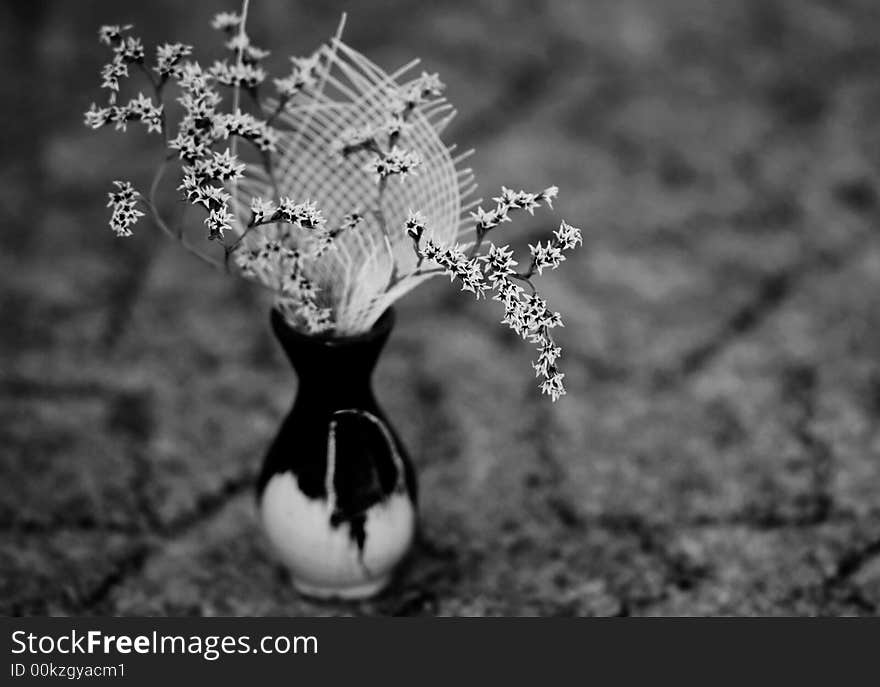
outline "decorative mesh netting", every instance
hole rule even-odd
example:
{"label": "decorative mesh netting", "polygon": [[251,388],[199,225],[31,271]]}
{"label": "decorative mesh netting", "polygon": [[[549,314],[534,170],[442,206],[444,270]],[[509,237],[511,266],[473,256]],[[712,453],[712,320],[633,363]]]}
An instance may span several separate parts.
{"label": "decorative mesh netting", "polygon": [[[315,202],[330,226],[339,226],[348,214],[358,212],[365,218],[357,227],[336,237],[333,247],[305,265],[306,276],[319,287],[317,305],[331,309],[336,335],[354,334],[368,330],[390,304],[436,272],[420,264],[404,228],[408,211],[420,211],[428,221],[425,237],[443,245],[453,244],[468,227],[467,213],[477,202],[464,203],[476,188],[471,170],[460,166],[470,152],[458,156],[440,140],[440,134],[455,114],[454,109],[441,97],[415,107],[400,138],[400,145],[417,154],[423,162],[414,173],[389,179],[380,195],[375,176],[364,168],[365,155],[341,156],[336,143],[346,130],[378,127],[387,119],[389,102],[411,82],[403,78],[419,62],[415,60],[390,75],[337,38],[321,49],[323,69],[315,87],[304,92],[296,104],[289,105],[273,124],[280,131],[274,184],[261,166],[249,165],[245,179],[239,182],[236,191],[240,212],[247,211],[250,198],[282,196]],[[280,225],[267,231],[282,232]]]}

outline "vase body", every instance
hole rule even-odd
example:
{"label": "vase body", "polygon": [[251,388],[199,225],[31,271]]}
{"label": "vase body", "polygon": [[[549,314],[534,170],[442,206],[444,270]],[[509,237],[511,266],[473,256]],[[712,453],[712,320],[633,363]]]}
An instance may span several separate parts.
{"label": "vase body", "polygon": [[258,484],[258,502],[262,524],[275,551],[292,575],[294,585],[305,595],[322,598],[364,598],[380,591],[411,546],[416,529],[416,485],[412,466],[402,444],[375,400],[371,383],[372,372],[393,326],[394,312],[389,309],[369,332],[360,336],[339,338],[305,335],[291,328],[280,313],[273,309],[271,319],[274,332],[297,373],[299,383],[294,404],[266,456]]}

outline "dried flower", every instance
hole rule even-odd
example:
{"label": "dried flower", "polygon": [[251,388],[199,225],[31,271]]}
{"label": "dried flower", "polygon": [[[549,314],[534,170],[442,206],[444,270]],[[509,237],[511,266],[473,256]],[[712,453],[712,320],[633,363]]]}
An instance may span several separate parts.
{"label": "dried flower", "polygon": [[210,71],[212,75],[218,83],[231,87],[241,87],[251,89],[255,88],[266,79],[266,71],[260,67],[245,63],[235,64],[230,64],[225,60],[215,62]]}
{"label": "dried flower", "polygon": [[239,163],[237,157],[231,154],[231,150],[228,148],[221,153],[214,151],[210,160],[202,161],[201,164],[205,176],[212,179],[217,179],[223,181],[232,181],[242,178],[245,167],[244,163]]}
{"label": "dried flower", "polygon": [[538,274],[542,274],[544,268],[555,269],[566,259],[560,248],[554,243],[548,242],[544,246],[540,241],[533,245],[529,244],[529,248],[532,255],[534,264]]}
{"label": "dried flower", "polygon": [[562,381],[565,375],[562,373],[557,372],[540,384],[541,393],[550,395],[553,402],[557,401],[561,396],[567,394]]}
{"label": "dried flower", "polygon": [[102,80],[101,87],[117,92],[119,91],[119,79],[129,76],[127,63],[121,57],[116,55],[113,60],[102,68],[101,75]]}
{"label": "dried flower", "polygon": [[145,96],[140,92],[137,97],[133,99],[123,108],[119,108],[122,121],[117,123],[117,129],[121,123],[121,129],[125,129],[124,122],[134,120],[143,122],[147,127],[148,133],[161,133],[163,129],[163,106],[154,104],[151,98]]}
{"label": "dried flower", "polygon": [[227,138],[233,135],[239,136],[250,141],[260,150],[266,152],[275,150],[278,138],[278,133],[264,121],[256,119],[253,115],[238,110],[234,113],[217,115],[214,131],[217,138]]}
{"label": "dried flower", "polygon": [[419,155],[413,152],[404,150],[396,145],[391,151],[384,155],[374,157],[364,166],[364,170],[372,174],[377,182],[394,175],[399,175],[404,178],[422,163]]}
{"label": "dried flower", "polygon": [[94,103],[92,103],[89,110],[85,114],[85,125],[93,129],[99,129],[108,123],[110,119],[112,108],[108,107],[104,108],[100,108]]}
{"label": "dried flower", "polygon": [[271,199],[267,200],[260,197],[254,197],[251,202],[250,206],[252,213],[251,225],[257,225],[261,224],[275,216],[276,210],[275,204]]}
{"label": "dried flower", "polygon": [[432,98],[441,95],[445,87],[437,74],[429,74],[423,71],[421,76],[400,90],[395,96],[396,103],[389,109],[396,114],[405,118],[413,110],[418,106],[427,102]]}
{"label": "dried flower", "polygon": [[215,240],[222,241],[226,231],[232,230],[232,223],[235,218],[225,207],[209,211],[209,216],[205,219],[205,223],[209,228],[209,240]]}
{"label": "dried flower", "polygon": [[550,340],[543,340],[538,347],[539,356],[538,361],[532,363],[538,377],[542,376],[545,377],[549,376],[551,370],[555,368],[555,364],[561,354],[561,349]]}
{"label": "dried flower", "polygon": [[233,12],[220,12],[213,17],[211,24],[212,28],[223,31],[230,32],[238,30],[241,20],[241,16]]}
{"label": "dried flower", "polygon": [[509,276],[515,273],[513,268],[518,264],[513,258],[513,251],[507,246],[499,247],[491,243],[488,252],[488,253],[481,258],[485,264],[485,268],[486,279],[493,285],[502,280],[507,280]]}
{"label": "dried flower", "polygon": [[481,259],[476,257],[470,258],[465,254],[461,247],[457,245],[447,248],[439,248],[430,240],[427,245],[432,260],[437,263],[452,280],[460,279],[462,290],[474,293],[476,298],[482,298],[489,286],[483,274],[481,266]]}
{"label": "dried flower", "polygon": [[[559,190],[553,185],[537,193],[503,187],[490,206],[475,208],[471,215],[475,238],[462,245],[459,209],[472,189],[470,170],[456,168],[462,158],[447,155],[439,135],[449,118],[436,105],[445,87],[438,75],[426,72],[406,82],[389,75],[341,42],[323,46],[307,57],[292,57],[290,73],[272,79],[278,98],[257,103],[269,74],[263,63],[269,52],[252,44],[239,13],[223,12],[213,17],[212,27],[225,33],[223,44],[232,54],[206,68],[192,58],[193,46],[169,42],[156,47],[153,63],[147,64],[143,42],[130,34],[131,25],[102,26],[98,39],[112,49],[112,56],[101,72],[101,86],[109,92],[105,102],[92,103],[83,120],[88,127],[126,129],[129,122],[142,122],[149,132],[158,132],[170,151],[151,188],[156,189],[161,171],[171,164],[178,170],[177,188],[185,201],[202,209],[208,240],[222,244],[220,259],[189,244],[162,220],[153,197],[145,200],[161,228],[206,260],[260,283],[276,294],[276,305],[288,322],[310,333],[358,334],[369,329],[388,305],[426,277],[443,272],[464,291],[497,301],[503,309],[503,322],[537,349],[532,365],[543,392],[555,401],[566,392],[557,364],[562,354],[551,333],[564,324],[533,283],[546,270],[555,270],[583,240],[580,229],[562,221],[551,236],[529,245],[530,261],[522,269],[511,246],[488,241],[487,234],[499,231],[518,212],[550,207]],[[129,182],[117,181],[110,197],[111,227],[118,236],[128,236],[143,213],[138,207],[140,196]],[[125,104],[117,103],[123,80],[133,75],[132,64],[147,77],[153,98],[140,93]],[[237,154],[239,142],[258,151],[253,165]],[[169,96],[181,105],[176,121],[165,120],[179,109],[165,107]],[[355,164],[332,163],[332,150]],[[408,183],[390,185],[389,179],[396,176]],[[248,90],[251,98],[240,100],[240,89]],[[364,172],[377,183],[364,183]],[[221,85],[234,90],[230,99]]]}
{"label": "dried flower", "polygon": [[115,46],[114,51],[121,60],[128,63],[144,61],[144,49],[140,38],[128,36],[123,39]]}
{"label": "dried flower", "polygon": [[414,212],[411,209],[408,213],[405,225],[406,233],[417,243],[421,239],[422,235],[426,229],[426,219],[420,211]]}
{"label": "dried flower", "polygon": [[561,250],[572,250],[578,245],[583,245],[581,230],[568,224],[563,220],[558,229],[554,231],[555,243]]}
{"label": "dried flower", "polygon": [[178,66],[182,58],[191,55],[192,51],[192,46],[187,45],[180,43],[166,43],[156,48],[156,64],[154,69],[162,79],[173,78],[180,78],[182,75],[182,69]]}
{"label": "dried flower", "polygon": [[302,229],[312,229],[317,230],[322,229],[326,222],[321,213],[316,207],[316,204],[308,201],[301,203],[296,203],[291,199],[287,197],[282,197],[279,201],[279,205],[276,218],[288,223],[293,224]]}
{"label": "dried flower", "polygon": [[137,199],[141,196],[128,181],[113,181],[118,190],[108,193],[109,199],[107,206],[113,209],[109,225],[116,235],[120,237],[128,237],[132,235],[131,227],[145,214],[136,208]]}
{"label": "dried flower", "polygon": [[352,230],[358,227],[364,220],[364,216],[359,212],[353,212],[344,216],[340,225],[336,232],[339,233]]}
{"label": "dried flower", "polygon": [[123,33],[134,27],[131,25],[104,25],[99,28],[99,41],[109,46],[113,46],[120,42],[121,42]]}

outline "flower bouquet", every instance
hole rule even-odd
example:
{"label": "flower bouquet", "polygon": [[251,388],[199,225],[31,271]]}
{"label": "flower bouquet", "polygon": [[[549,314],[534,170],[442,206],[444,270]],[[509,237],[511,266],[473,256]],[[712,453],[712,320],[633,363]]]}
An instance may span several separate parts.
{"label": "flower bouquet", "polygon": [[[418,60],[388,74],[341,40],[344,17],[334,37],[310,56],[291,58],[291,72],[271,80],[262,63],[269,53],[253,44],[246,31],[247,1],[239,13],[218,13],[211,25],[224,35],[228,56],[207,68],[193,58],[193,47],[176,42],[157,46],[152,61],[130,26],[101,26],[98,37],[113,53],[100,75],[108,99],[85,112],[85,123],[94,129],[142,124],[167,150],[149,188],[142,192],[126,181],[115,181],[109,199],[111,229],[120,237],[127,237],[147,210],[159,228],[193,254],[222,270],[255,282],[273,293],[272,327],[300,378],[295,404],[268,452],[258,486],[259,511],[268,537],[302,592],[319,597],[364,597],[382,589],[409,547],[415,532],[415,477],[404,448],[376,402],[370,384],[371,372],[393,325],[393,303],[429,277],[446,274],[463,291],[501,303],[504,323],[536,348],[535,371],[541,391],[555,401],[565,393],[553,331],[563,323],[535,288],[534,277],[557,268],[582,240],[580,230],[563,221],[548,239],[529,246],[529,256],[521,268],[509,246],[492,240],[517,213],[552,206],[557,187],[531,192],[503,188],[490,206],[472,198],[476,188],[471,170],[462,165],[472,151],[459,154],[440,137],[456,112],[442,95],[444,86],[436,74],[410,75]],[[204,233],[197,242],[163,216],[155,196],[172,168],[181,199],[203,211]],[[123,98],[136,71],[149,93]],[[179,115],[173,122],[167,108],[176,94]]]}

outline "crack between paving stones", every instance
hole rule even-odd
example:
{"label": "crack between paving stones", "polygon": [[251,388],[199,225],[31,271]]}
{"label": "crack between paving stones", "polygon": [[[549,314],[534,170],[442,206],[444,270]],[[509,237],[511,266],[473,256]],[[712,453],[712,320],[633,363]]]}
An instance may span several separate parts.
{"label": "crack between paving stones", "polygon": [[[879,607],[865,598],[857,587],[852,586],[852,579],[869,563],[880,556],[880,537],[858,548],[849,551],[838,560],[835,570],[823,580],[820,589],[822,603],[827,607],[835,598],[850,603],[861,611],[872,615],[877,613]],[[840,592],[847,592],[844,598],[840,599]]]}
{"label": "crack between paving stones", "polygon": [[840,270],[862,254],[863,243],[858,241],[845,250],[835,252],[815,251],[809,256],[789,266],[762,278],[752,296],[729,316],[714,335],[697,344],[680,356],[677,361],[667,367],[656,370],[652,375],[652,386],[658,390],[673,388],[698,374],[733,345],[758,328],[783,306],[808,276],[814,276],[817,272]]}
{"label": "crack between paving stones", "polygon": [[[546,405],[540,407],[533,425],[529,430],[527,439],[537,447],[538,475],[531,483],[531,487],[542,487],[549,492],[542,501],[565,529],[583,531],[591,522],[600,523],[603,528],[634,538],[643,553],[663,567],[664,587],[672,587],[681,591],[690,591],[708,572],[691,564],[682,557],[669,550],[664,540],[668,538],[669,527],[660,527],[652,525],[639,515],[613,516],[602,515],[595,519],[590,520],[582,516],[563,492],[565,481],[565,471],[556,458],[549,437],[553,435],[554,416]],[[620,615],[628,615],[633,611],[665,598],[665,591],[661,598],[631,599],[615,594],[621,606]]]}
{"label": "crack between paving stones", "polygon": [[256,476],[254,470],[247,470],[226,480],[219,489],[201,496],[192,510],[165,524],[158,524],[148,532],[147,537],[134,551],[119,560],[112,571],[87,593],[79,598],[73,605],[73,613],[90,611],[106,603],[115,590],[141,573],[154,555],[160,552],[166,544],[182,537],[219,512],[233,499],[253,486]]}
{"label": "crack between paving stones", "polygon": [[806,463],[810,473],[810,488],[801,501],[805,502],[799,507],[804,511],[804,517],[816,524],[825,523],[835,508],[833,496],[830,490],[834,467],[832,446],[814,431],[813,424],[816,413],[816,397],[819,380],[819,373],[815,365],[793,365],[784,370],[783,383],[784,395],[790,405],[794,407],[796,415],[792,422],[791,431],[805,453]]}

